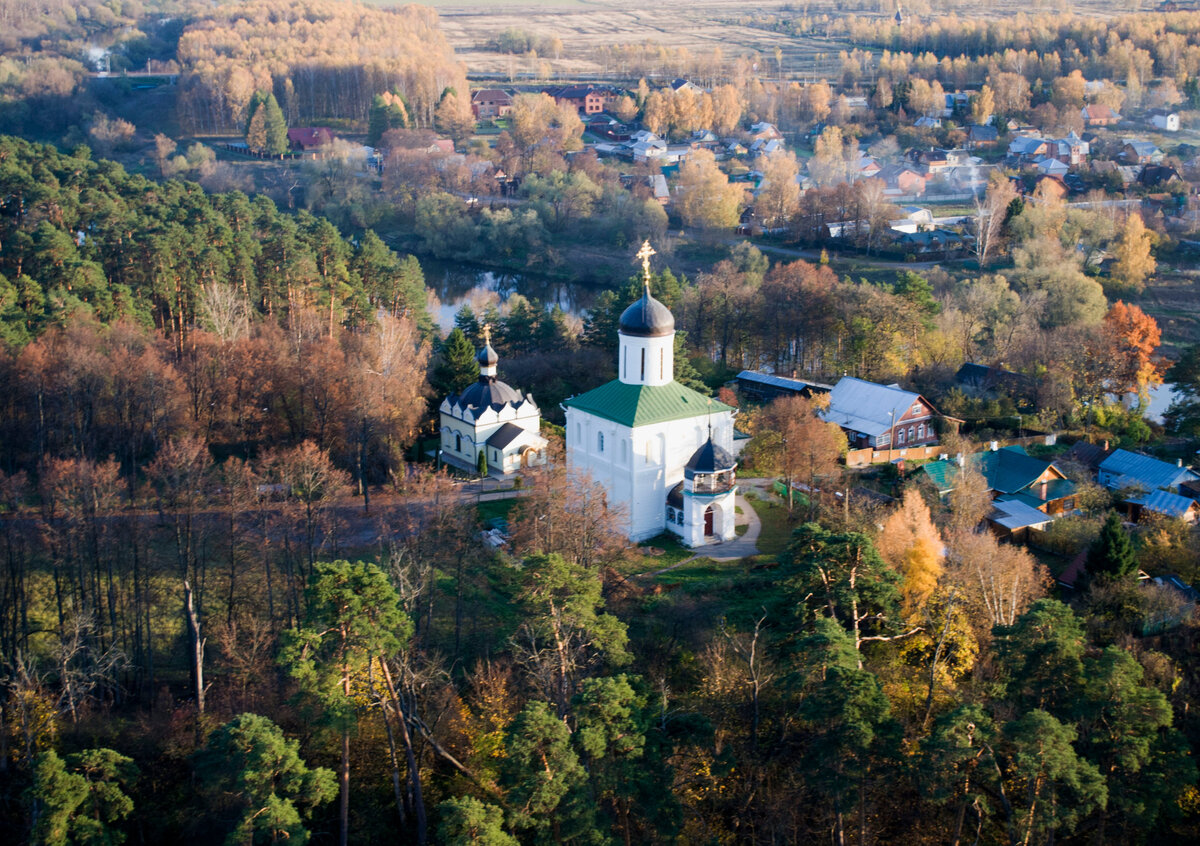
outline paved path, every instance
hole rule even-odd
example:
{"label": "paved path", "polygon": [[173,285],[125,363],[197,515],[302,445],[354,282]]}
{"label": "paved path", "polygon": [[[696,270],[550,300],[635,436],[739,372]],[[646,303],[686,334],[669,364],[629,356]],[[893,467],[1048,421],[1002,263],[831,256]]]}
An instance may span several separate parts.
{"label": "paved path", "polygon": [[636,575],[632,578],[652,577],[675,569],[699,558],[706,558],[718,562],[736,561],[759,554],[756,543],[761,530],[761,521],[752,506],[739,493],[736,499],[736,504],[741,510],[737,524],[745,524],[749,527],[743,535],[727,542],[705,546],[702,551],[665,568]]}

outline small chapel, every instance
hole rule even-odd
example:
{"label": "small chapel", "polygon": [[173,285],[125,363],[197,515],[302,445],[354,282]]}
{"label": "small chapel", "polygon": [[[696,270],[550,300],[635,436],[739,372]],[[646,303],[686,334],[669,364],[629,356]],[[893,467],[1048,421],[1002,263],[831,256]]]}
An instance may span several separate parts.
{"label": "small chapel", "polygon": [[497,378],[499,356],[491,344],[490,327],[482,326],[484,346],[475,357],[479,367],[479,379],[460,393],[447,397],[440,406],[439,417],[441,458],[444,462],[470,472],[476,471],[481,465],[480,454],[484,456],[489,476],[509,476],[525,468],[545,464],[547,441],[540,434],[541,413],[531,394],[522,394]]}
{"label": "small chapel", "polygon": [[735,539],[736,462],[733,456],[733,408],[674,381],[675,320],[669,309],[650,294],[650,257],[655,253],[647,241],[638,253],[643,265],[643,292],[640,299],[623,312],[618,325],[618,379],[565,401],[567,462],[570,468],[587,472],[608,491],[609,504],[622,506],[628,538],[636,543],[670,530],[690,547]]}

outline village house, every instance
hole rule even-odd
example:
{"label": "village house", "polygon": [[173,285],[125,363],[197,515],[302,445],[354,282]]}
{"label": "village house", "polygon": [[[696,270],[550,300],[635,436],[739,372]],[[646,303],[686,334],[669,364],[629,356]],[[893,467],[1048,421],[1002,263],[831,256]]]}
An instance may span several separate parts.
{"label": "village house", "polygon": [[506,116],[513,110],[513,98],[511,94],[501,89],[490,88],[473,91],[471,102],[471,110],[476,120],[489,120]]}
{"label": "village house", "polygon": [[996,127],[985,125],[971,125],[967,128],[967,139],[965,145],[968,149],[990,148],[998,145],[999,133]]}
{"label": "village house", "polygon": [[1126,164],[1157,164],[1162,162],[1164,154],[1156,145],[1149,141],[1129,139],[1125,142],[1121,150],[1120,157]]}
{"label": "village house", "polygon": [[983,477],[993,501],[993,509],[987,518],[990,527],[999,537],[1015,540],[1024,539],[1030,530],[1041,530],[1056,518],[1076,511],[1076,486],[1054,462],[1029,456],[1022,446],[1010,446],[946,460],[933,461],[923,466],[922,471],[942,497],[955,489],[958,476],[963,467],[970,467]]}
{"label": "village house", "polygon": [[336,137],[332,129],[324,127],[301,127],[287,129],[287,139],[291,149],[302,151],[311,150],[332,144]]}
{"label": "village house", "polygon": [[1131,522],[1140,522],[1142,517],[1148,513],[1182,520],[1188,523],[1194,523],[1200,515],[1200,505],[1193,499],[1167,491],[1157,490],[1149,493],[1131,497],[1125,501]]}
{"label": "village house", "polygon": [[543,93],[549,95],[559,104],[569,104],[585,115],[591,115],[599,113],[605,110],[610,102],[614,101],[620,94],[614,89],[587,85],[574,85],[548,88],[543,89]]}
{"label": "village house", "polygon": [[925,193],[927,186],[927,179],[916,167],[905,164],[887,165],[876,173],[875,177],[883,182],[886,196],[919,196]]}
{"label": "village house", "polygon": [[1151,126],[1162,131],[1171,132],[1178,132],[1180,129],[1180,116],[1178,112],[1162,110],[1157,110],[1151,113],[1149,117]]}
{"label": "village house", "polygon": [[852,448],[891,448],[900,449],[911,446],[922,446],[937,442],[934,420],[939,415],[930,402],[918,394],[902,390],[898,385],[882,385],[848,376],[842,378],[830,391],[830,406],[820,414],[822,419],[837,425],[845,432]]}
{"label": "village house", "polygon": [[1136,490],[1146,494],[1159,490],[1178,493],[1181,484],[1200,481],[1199,476],[1181,463],[1173,464],[1145,455],[1117,448],[1098,465],[1097,482],[1111,490]]}
{"label": "village house", "polygon": [[1086,127],[1104,127],[1113,125],[1119,122],[1121,117],[1108,106],[1103,104],[1091,104],[1082,108],[1080,113]]}
{"label": "village house", "polygon": [[735,384],[740,395],[747,401],[766,404],[782,396],[796,396],[811,397],[817,394],[830,393],[832,386],[822,383],[748,370],[743,370],[735,378]]}

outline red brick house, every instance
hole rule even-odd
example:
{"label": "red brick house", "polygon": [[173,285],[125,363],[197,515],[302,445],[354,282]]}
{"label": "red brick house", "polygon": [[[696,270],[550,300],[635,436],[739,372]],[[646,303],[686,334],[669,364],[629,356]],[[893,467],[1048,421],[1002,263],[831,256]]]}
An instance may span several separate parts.
{"label": "red brick house", "polygon": [[1094,104],[1083,107],[1081,113],[1085,126],[1092,127],[1109,126],[1120,122],[1120,116],[1108,106],[1103,104]]}
{"label": "red brick house", "polygon": [[548,94],[559,104],[569,104],[573,106],[581,113],[585,115],[597,114],[605,110],[608,104],[617,98],[617,93],[612,89],[580,85],[544,89],[544,93]]}
{"label": "red brick house", "polygon": [[471,102],[471,110],[476,120],[486,120],[506,116],[513,110],[513,96],[502,89],[491,89],[483,89],[473,92]]}

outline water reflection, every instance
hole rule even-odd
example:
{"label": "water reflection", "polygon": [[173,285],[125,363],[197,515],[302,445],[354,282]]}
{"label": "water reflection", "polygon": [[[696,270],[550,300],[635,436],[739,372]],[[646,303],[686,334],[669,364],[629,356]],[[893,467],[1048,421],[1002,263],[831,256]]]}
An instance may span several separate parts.
{"label": "water reflection", "polygon": [[531,300],[537,299],[549,309],[557,304],[570,316],[582,318],[595,301],[599,290],[579,284],[534,274],[487,270],[464,264],[422,259],[421,264],[426,284],[437,296],[440,304],[432,311],[443,331],[453,327],[455,314],[465,304],[469,305],[478,313],[488,305],[493,303],[501,307],[513,294],[519,294]]}

